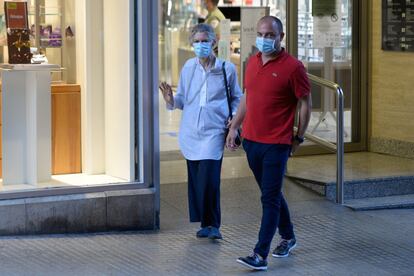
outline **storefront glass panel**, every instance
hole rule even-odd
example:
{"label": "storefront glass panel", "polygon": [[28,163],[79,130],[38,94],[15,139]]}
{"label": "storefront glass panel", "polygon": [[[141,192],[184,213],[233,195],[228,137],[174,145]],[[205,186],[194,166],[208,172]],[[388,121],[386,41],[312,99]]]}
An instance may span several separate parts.
{"label": "storefront glass panel", "polygon": [[[246,8],[268,8],[268,13],[281,19],[284,25],[286,37],[282,44],[293,55],[303,62],[309,73],[332,81],[340,85],[344,92],[345,110],[345,142],[356,145],[352,149],[360,148],[357,144],[361,142],[361,113],[360,98],[361,91],[359,65],[359,48],[357,39],[359,32],[357,21],[359,16],[354,16],[360,5],[354,6],[358,1],[343,0],[325,1],[297,0],[289,2],[284,0],[250,1],[219,1],[218,7],[227,18],[231,19],[231,60],[238,68],[240,84],[242,84],[243,58],[243,46],[241,24],[241,9]],[[188,31],[192,25],[202,21],[207,12],[203,7],[203,1],[169,0],[160,0],[160,14],[162,14],[159,25],[159,56],[160,80],[170,82],[174,88],[177,85],[180,71],[185,61],[194,56],[188,41]],[[308,132],[336,143],[336,95],[329,90],[312,83],[313,112]],[[173,112],[166,112],[164,102],[160,99],[160,115],[161,151],[178,150],[178,144],[177,140],[180,115],[179,111]],[[319,153],[318,148],[310,147],[304,152],[309,153]],[[314,144],[306,140],[305,146]],[[291,41],[293,45],[288,45],[287,41]],[[255,24],[251,24],[251,28],[255,28]]]}
{"label": "storefront glass panel", "polygon": [[[327,4],[323,1],[298,0],[298,31],[297,36],[298,40],[297,51],[298,58],[303,62],[309,73],[334,82],[340,85],[344,91],[345,117],[345,142],[351,142],[352,132],[351,121],[352,123],[352,104],[353,70],[352,66],[353,62],[352,41],[353,35],[352,30],[353,10],[352,1],[344,0],[338,0],[330,1],[331,4]],[[313,84],[312,89],[313,112],[308,131],[315,135],[326,139],[332,142],[336,142],[336,104],[335,95],[329,89]]]}
{"label": "storefront glass panel", "polygon": [[[49,188],[76,187],[128,183],[136,181],[140,175],[135,156],[140,154],[140,150],[135,141],[135,114],[136,96],[134,59],[135,51],[135,33],[134,29],[135,1],[125,0],[120,1],[80,0],[27,0],[31,52],[34,54],[32,63],[58,64],[61,70],[54,70],[51,74],[51,121],[52,175],[50,181],[29,185],[22,183],[2,184],[0,191],[19,191]],[[4,1],[0,1],[0,62],[6,64],[9,60],[5,26]],[[12,142],[18,143],[21,137]]]}

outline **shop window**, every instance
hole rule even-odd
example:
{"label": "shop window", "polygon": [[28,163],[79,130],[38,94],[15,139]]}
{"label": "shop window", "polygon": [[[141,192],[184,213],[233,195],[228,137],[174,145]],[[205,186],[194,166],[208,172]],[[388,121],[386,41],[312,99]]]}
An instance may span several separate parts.
{"label": "shop window", "polygon": [[[134,42],[133,21],[134,11],[130,0],[112,1],[54,0],[27,0],[31,52],[33,53],[32,63],[42,63],[57,64],[62,69],[51,72],[51,117],[52,177],[50,181],[36,185],[36,188],[47,188],[130,182],[135,181],[134,144],[134,63],[133,52]],[[7,40],[4,9],[4,1],[0,1],[0,63],[8,63]],[[3,185],[0,190],[21,190],[34,188],[24,183],[13,183],[17,185]]]}

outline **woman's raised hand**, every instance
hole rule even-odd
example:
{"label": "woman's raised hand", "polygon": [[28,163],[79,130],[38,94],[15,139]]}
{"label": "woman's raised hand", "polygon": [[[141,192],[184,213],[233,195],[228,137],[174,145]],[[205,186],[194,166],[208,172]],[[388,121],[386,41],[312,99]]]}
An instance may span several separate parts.
{"label": "woman's raised hand", "polygon": [[168,104],[173,106],[174,104],[174,99],[171,86],[165,82],[161,82],[159,86],[160,89],[164,99],[166,102]]}

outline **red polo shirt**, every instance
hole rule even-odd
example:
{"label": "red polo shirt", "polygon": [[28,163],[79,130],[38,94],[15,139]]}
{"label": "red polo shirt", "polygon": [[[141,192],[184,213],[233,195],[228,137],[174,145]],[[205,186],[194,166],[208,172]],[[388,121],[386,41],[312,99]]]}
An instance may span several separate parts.
{"label": "red polo shirt", "polygon": [[282,49],[282,52],[274,59],[263,65],[260,51],[257,55],[250,57],[245,73],[245,79],[244,84],[246,91],[246,112],[243,124],[243,137],[249,140],[262,143],[275,144],[291,144],[293,133],[294,120],[298,99],[302,97],[310,94],[310,86],[306,71],[302,63]]}

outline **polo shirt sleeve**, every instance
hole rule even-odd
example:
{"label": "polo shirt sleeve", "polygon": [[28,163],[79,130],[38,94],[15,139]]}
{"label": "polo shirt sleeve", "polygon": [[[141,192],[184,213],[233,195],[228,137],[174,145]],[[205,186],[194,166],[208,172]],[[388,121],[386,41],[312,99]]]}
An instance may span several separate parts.
{"label": "polo shirt sleeve", "polygon": [[306,70],[302,63],[300,63],[291,76],[291,84],[296,97],[297,99],[301,98],[310,94],[310,84],[309,80],[307,76]]}

